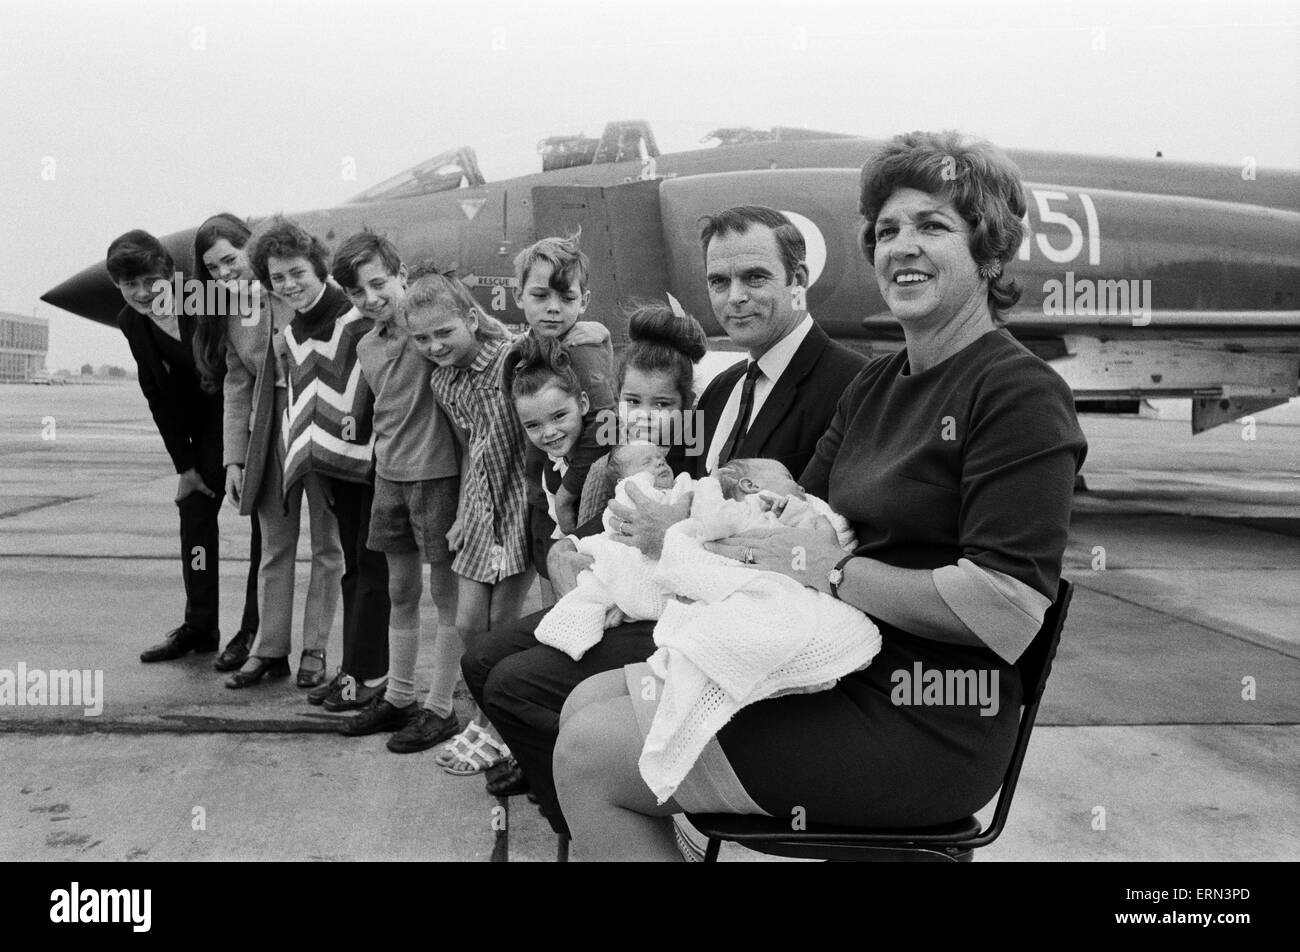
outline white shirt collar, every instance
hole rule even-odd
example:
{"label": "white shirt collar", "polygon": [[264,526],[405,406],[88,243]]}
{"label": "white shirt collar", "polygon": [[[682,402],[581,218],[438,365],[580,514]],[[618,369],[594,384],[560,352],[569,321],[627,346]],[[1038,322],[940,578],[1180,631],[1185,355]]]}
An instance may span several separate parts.
{"label": "white shirt collar", "polygon": [[811,314],[807,313],[801,322],[784,337],[768,349],[757,361],[760,369],[767,380],[775,381],[782,375],[812,328],[814,323]]}

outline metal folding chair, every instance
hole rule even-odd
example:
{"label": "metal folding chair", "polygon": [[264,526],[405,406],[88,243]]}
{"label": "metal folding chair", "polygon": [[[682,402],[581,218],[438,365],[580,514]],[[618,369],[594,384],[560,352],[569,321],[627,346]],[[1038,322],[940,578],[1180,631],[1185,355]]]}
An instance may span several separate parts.
{"label": "metal folding chair", "polygon": [[708,840],[705,862],[716,862],[722,841],[735,842],[756,851],[772,855],[839,861],[971,861],[974,850],[991,844],[1001,833],[1008,815],[1044,689],[1057,650],[1073,589],[1072,584],[1061,578],[1057,598],[1044,617],[1042,627],[1016,663],[1023,689],[1023,705],[1016,743],[999,793],[991,824],[985,829],[974,815],[939,826],[920,828],[867,828],[809,824],[806,830],[792,830],[789,819],[725,814],[691,814],[688,819]]}

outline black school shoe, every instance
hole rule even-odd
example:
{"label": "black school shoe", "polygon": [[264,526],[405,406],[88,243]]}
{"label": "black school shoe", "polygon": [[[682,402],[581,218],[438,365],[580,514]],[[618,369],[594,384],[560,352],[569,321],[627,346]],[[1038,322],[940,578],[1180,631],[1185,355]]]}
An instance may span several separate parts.
{"label": "black school shoe", "polygon": [[343,671],[340,667],[334,677],[330,680],[314,688],[307,693],[307,701],[313,705],[322,705],[327,696],[334,692],[338,691],[345,676]]}
{"label": "black school shoe", "polygon": [[399,730],[407,725],[416,712],[417,707],[414,701],[404,707],[397,707],[378,694],[361,712],[345,721],[341,730],[345,736],[364,736],[381,732]]}
{"label": "black school shoe", "polygon": [[325,710],[333,712],[364,709],[377,697],[382,698],[386,691],[387,681],[385,677],[377,686],[368,686],[349,675],[342,674],[336,688],[328,693],[321,702]]}
{"label": "black school shoe", "polygon": [[213,666],[216,671],[223,672],[233,671],[242,667],[249,654],[257,632],[242,628],[230,641],[214,662]]}
{"label": "black school shoe", "polygon": [[143,651],[140,655],[141,662],[149,663],[173,660],[180,658],[192,651],[199,653],[214,651],[219,647],[219,630],[204,632],[184,624],[167,634],[162,642]]}
{"label": "black school shoe", "polygon": [[516,759],[512,756],[486,770],[486,791],[490,796],[507,797],[531,793],[531,788]]}
{"label": "black school shoe", "polygon": [[410,753],[426,750],[444,741],[449,740],[459,732],[460,726],[454,712],[446,718],[440,717],[430,710],[421,706],[410,718],[406,726],[392,736],[387,743],[387,748],[394,753]]}

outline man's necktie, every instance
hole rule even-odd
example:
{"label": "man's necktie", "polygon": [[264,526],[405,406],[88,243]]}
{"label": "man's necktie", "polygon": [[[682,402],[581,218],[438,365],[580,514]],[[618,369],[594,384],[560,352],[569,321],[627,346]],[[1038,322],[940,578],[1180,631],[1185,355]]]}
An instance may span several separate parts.
{"label": "man's necktie", "polygon": [[753,407],[755,382],[762,373],[757,361],[751,361],[747,368],[741,394],[739,409],[735,424],[723,447],[718,459],[718,466],[723,466],[734,457],[747,432],[749,419]]}

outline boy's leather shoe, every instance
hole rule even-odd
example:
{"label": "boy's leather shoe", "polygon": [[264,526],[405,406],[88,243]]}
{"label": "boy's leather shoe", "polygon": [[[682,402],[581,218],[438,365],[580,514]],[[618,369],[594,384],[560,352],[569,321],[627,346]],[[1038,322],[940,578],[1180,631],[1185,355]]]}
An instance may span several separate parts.
{"label": "boy's leather shoe", "polygon": [[449,740],[458,733],[460,727],[454,712],[449,717],[443,718],[422,706],[413,715],[407,724],[390,738],[386,746],[393,753],[411,753],[426,750],[444,741]]}
{"label": "boy's leather shoe", "polygon": [[222,672],[237,670],[242,667],[249,655],[256,633],[247,629],[241,629],[231,640],[215,661],[213,666],[215,670]]}
{"label": "boy's leather shoe", "polygon": [[332,679],[314,688],[307,693],[307,699],[310,704],[320,706],[331,693],[338,691],[342,680],[345,676],[343,671],[340,667]]}
{"label": "boy's leather shoe", "polygon": [[364,709],[374,698],[383,696],[386,691],[386,678],[379,684],[373,687],[368,686],[349,675],[343,674],[338,684],[323,700],[322,704],[325,710],[333,712]]}
{"label": "boy's leather shoe", "polygon": [[184,624],[167,634],[162,642],[143,651],[139,657],[142,662],[148,663],[172,660],[182,657],[192,651],[199,653],[214,651],[219,647],[219,630],[203,632]]}
{"label": "boy's leather shoe", "polygon": [[347,719],[342,728],[342,733],[348,736],[363,736],[386,731],[397,731],[405,726],[418,709],[414,702],[399,708],[377,694],[370,704],[354,716]]}

